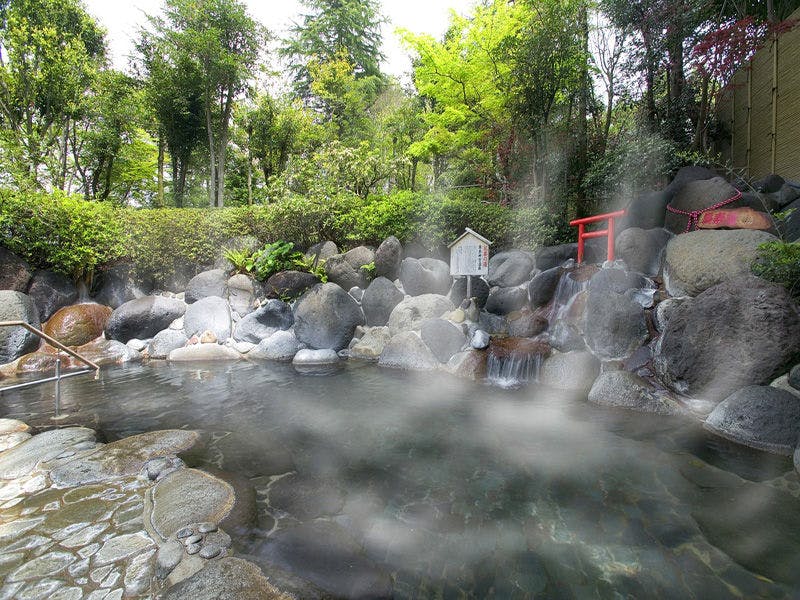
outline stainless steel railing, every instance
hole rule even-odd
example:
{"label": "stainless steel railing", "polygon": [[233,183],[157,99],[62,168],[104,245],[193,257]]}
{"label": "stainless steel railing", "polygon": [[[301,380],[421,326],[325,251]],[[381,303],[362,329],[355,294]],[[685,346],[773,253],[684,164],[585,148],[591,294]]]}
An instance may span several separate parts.
{"label": "stainless steel railing", "polygon": [[[60,417],[61,403],[61,380],[67,378],[95,371],[95,380],[99,377],[99,366],[95,363],[71,349],[42,331],[23,321],[0,321],[0,327],[21,327],[35,334],[59,350],[56,356],[55,375],[53,376],[11,385],[0,388],[0,393],[12,390],[25,388],[53,381],[55,382],[55,418]],[[85,364],[90,368],[64,374],[61,373],[61,359],[60,355],[62,351]]]}

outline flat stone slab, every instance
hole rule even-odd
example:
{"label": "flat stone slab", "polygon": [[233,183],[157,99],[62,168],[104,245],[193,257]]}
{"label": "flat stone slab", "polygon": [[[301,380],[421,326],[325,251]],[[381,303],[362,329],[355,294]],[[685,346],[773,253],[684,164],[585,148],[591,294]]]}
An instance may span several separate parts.
{"label": "flat stone slab", "polygon": [[92,429],[77,427],[71,427],[43,432],[12,448],[0,455],[0,479],[13,479],[24,476],[34,470],[41,462],[49,460],[61,454],[74,444],[95,439],[95,433]]}
{"label": "flat stone slab", "polygon": [[128,475],[137,475],[147,461],[153,458],[170,456],[191,448],[200,436],[197,432],[188,430],[162,430],[136,435],[109,443],[90,454],[53,469],[50,476],[55,484],[66,487],[72,487],[102,481],[107,478]]}
{"label": "flat stone slab", "polygon": [[103,545],[93,557],[91,562],[94,566],[98,567],[118,562],[151,549],[155,549],[155,545],[152,539],[144,532],[136,532],[138,533],[126,534],[113,537],[103,544]]}
{"label": "flat stone slab", "polygon": [[241,359],[241,355],[230,347],[220,345],[211,343],[205,344],[196,344],[173,350],[170,352],[167,359],[174,362],[183,361],[207,361],[230,360],[237,360]]}
{"label": "flat stone slab", "polygon": [[291,596],[282,593],[271,585],[256,566],[241,559],[228,557],[208,562],[205,567],[187,579],[171,587],[161,596],[162,600],[291,600]]}
{"label": "flat stone slab", "polygon": [[21,421],[13,419],[0,418],[0,435],[1,435],[19,432],[26,432],[30,431],[30,427],[25,423]]}
{"label": "flat stone slab", "polygon": [[218,523],[226,517],[233,507],[235,500],[235,494],[232,486],[216,477],[195,469],[181,469],[168,475],[156,484],[152,493],[152,511],[149,518],[155,531],[166,540],[173,536],[179,529],[193,523],[208,522]]}

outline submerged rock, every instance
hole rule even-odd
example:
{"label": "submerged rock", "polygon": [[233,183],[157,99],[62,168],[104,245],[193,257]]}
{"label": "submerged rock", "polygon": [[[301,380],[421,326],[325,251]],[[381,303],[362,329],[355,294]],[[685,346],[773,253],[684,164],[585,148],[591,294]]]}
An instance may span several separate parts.
{"label": "submerged rock", "polygon": [[364,555],[363,550],[338,524],[322,521],[312,522],[278,530],[263,543],[255,553],[261,560],[301,576],[338,598],[392,598],[391,579]]}
{"label": "submerged rock", "polygon": [[78,346],[88,343],[103,334],[113,310],[109,307],[93,303],[84,303],[65,307],[58,310],[44,326],[44,332],[55,339],[68,346]]}
{"label": "submerged rock", "polygon": [[0,454],[0,479],[15,479],[28,474],[41,462],[49,460],[61,454],[70,447],[78,443],[95,440],[95,432],[91,429],[79,427],[62,428],[39,433],[21,444]]}
{"label": "submerged rock", "polygon": [[800,398],[784,390],[769,386],[747,386],[735,392],[719,404],[705,421],[705,428],[729,440],[761,450],[791,456],[800,437]]}
{"label": "submerged rock", "polygon": [[665,415],[674,415],[684,413],[683,407],[663,393],[658,393],[652,385],[636,374],[626,371],[609,371],[601,374],[595,381],[588,394],[588,401],[600,405]]}
{"label": "submerged rock", "polygon": [[[108,340],[101,338],[96,339],[82,346],[77,347],[77,352],[99,366],[118,365],[130,362],[140,361],[142,357],[138,352],[124,344],[115,340]],[[73,359],[72,363],[78,366],[84,366],[82,362],[77,361]]]}
{"label": "submerged rock", "polygon": [[186,579],[168,588],[161,596],[162,600],[289,600],[290,597],[284,594],[272,585],[264,576],[258,567],[251,563],[241,559],[232,557],[225,557],[220,559],[208,561],[204,567]]}
{"label": "submerged rock", "polygon": [[542,366],[539,379],[540,383],[559,389],[589,391],[600,372],[600,363],[596,357],[589,352],[581,351],[573,351],[565,353],[554,353],[545,360]]}
{"label": "submerged rock", "polygon": [[336,351],[332,349],[300,349],[295,355],[292,360],[293,365],[321,365],[334,364],[340,361],[339,357]]}
{"label": "submerged rock", "polygon": [[171,538],[180,529],[194,523],[209,522],[220,523],[234,506],[235,496],[232,486],[218,478],[197,469],[180,469],[169,474],[158,482],[152,492],[152,509],[149,518],[154,530],[165,540]]}

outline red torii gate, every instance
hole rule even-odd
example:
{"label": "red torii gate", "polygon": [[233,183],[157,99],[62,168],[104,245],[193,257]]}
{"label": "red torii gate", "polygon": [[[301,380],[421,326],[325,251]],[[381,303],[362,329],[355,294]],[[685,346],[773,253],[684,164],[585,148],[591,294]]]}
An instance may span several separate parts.
{"label": "red torii gate", "polygon": [[[584,240],[589,239],[603,237],[607,236],[608,240],[607,245],[607,254],[608,260],[614,260],[614,219],[625,215],[625,209],[613,212],[587,217],[570,221],[569,226],[578,226],[578,256],[577,260],[578,264],[583,263],[584,251]],[[606,229],[589,232],[585,232],[585,226],[588,224],[607,220],[608,224]]]}

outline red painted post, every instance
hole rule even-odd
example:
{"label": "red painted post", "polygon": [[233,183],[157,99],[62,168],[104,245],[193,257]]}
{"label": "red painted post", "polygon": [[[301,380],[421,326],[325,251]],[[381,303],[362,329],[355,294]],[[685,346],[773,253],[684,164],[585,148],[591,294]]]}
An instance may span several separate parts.
{"label": "red painted post", "polygon": [[[625,210],[615,211],[616,212],[607,213],[570,221],[570,226],[578,226],[578,264],[582,263],[584,255],[584,240],[594,238],[607,236],[607,252],[608,260],[614,260],[614,219],[625,214]],[[585,232],[585,225],[605,220],[609,221],[606,229],[590,232]]]}

